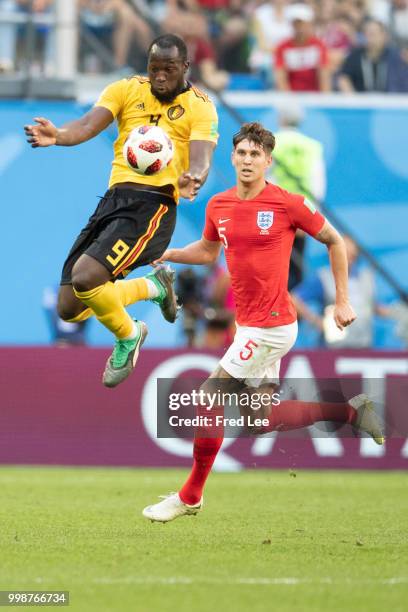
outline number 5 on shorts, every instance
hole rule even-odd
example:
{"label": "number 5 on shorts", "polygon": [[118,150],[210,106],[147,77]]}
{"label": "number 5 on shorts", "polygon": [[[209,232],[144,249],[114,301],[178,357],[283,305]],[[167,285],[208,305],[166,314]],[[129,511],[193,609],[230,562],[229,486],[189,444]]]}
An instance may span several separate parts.
{"label": "number 5 on shorts", "polygon": [[253,347],[257,349],[258,345],[255,341],[251,340],[250,340],[245,344],[244,348],[247,349],[247,352],[241,351],[239,355],[241,360],[246,361],[250,359],[253,355]]}

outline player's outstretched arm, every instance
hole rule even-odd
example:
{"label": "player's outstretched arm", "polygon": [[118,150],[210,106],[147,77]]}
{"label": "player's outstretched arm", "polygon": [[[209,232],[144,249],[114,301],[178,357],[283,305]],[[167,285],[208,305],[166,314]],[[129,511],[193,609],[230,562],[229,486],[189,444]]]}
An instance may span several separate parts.
{"label": "player's outstretched arm", "polygon": [[165,251],[160,259],[153,262],[153,266],[159,264],[165,261],[176,263],[195,265],[202,265],[214,263],[220,254],[221,247],[221,243],[217,241],[210,241],[202,237],[200,240],[190,244],[180,249],[169,249]]}
{"label": "player's outstretched arm", "polygon": [[205,182],[208,175],[215,146],[214,142],[197,140],[198,141],[190,141],[189,154],[189,169],[179,177],[179,188],[181,196],[193,202],[200,188]]}
{"label": "player's outstretched arm", "polygon": [[326,220],[322,229],[315,237],[318,240],[326,245],[328,250],[331,268],[335,282],[336,292],[335,306],[333,315],[336,324],[339,329],[346,327],[352,323],[356,318],[354,311],[349,302],[348,291],[348,264],[345,244],[343,239],[336,229]]}
{"label": "player's outstretched arm", "polygon": [[40,117],[34,118],[35,124],[23,126],[27,137],[27,141],[31,144],[32,148],[45,147],[54,145],[65,146],[73,146],[84,142],[96,136],[108,126],[113,120],[113,116],[110,110],[103,107],[94,107],[79,119],[68,123],[59,128],[46,118]]}

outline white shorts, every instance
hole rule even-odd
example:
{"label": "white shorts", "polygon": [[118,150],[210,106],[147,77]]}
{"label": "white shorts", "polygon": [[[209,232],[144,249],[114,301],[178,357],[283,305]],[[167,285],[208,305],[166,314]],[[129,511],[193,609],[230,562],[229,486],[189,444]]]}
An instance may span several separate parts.
{"label": "white shorts", "polygon": [[221,360],[220,365],[232,377],[238,379],[244,379],[246,384],[253,387],[257,387],[268,380],[279,383],[279,372],[281,358],[290,351],[296,340],[298,328],[297,321],[290,324],[268,328],[238,326],[233,342]]}

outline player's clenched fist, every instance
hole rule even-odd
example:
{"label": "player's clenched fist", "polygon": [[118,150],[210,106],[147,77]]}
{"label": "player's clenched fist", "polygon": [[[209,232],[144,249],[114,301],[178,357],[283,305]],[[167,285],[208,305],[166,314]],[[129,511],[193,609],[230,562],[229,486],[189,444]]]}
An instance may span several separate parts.
{"label": "player's clenched fist", "polygon": [[337,327],[341,330],[345,327],[349,326],[357,317],[353,309],[350,304],[346,303],[341,305],[335,305],[333,315],[335,322]]}
{"label": "player's clenched fist", "polygon": [[180,195],[184,198],[188,199],[193,202],[203,182],[203,178],[197,175],[193,176],[188,172],[184,172],[179,178],[178,182]]}
{"label": "player's clenched fist", "polygon": [[32,148],[52,146],[56,144],[58,131],[55,125],[50,121],[42,117],[37,117],[33,120],[39,125],[28,125],[24,126],[24,131],[28,137],[27,142],[31,144]]}

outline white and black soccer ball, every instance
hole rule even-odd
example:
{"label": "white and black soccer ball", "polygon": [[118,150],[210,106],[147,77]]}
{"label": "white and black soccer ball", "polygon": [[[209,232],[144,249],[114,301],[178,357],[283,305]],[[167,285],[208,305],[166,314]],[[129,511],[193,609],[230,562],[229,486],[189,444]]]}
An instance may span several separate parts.
{"label": "white and black soccer ball", "polygon": [[157,126],[144,125],[136,128],[131,131],[125,142],[123,149],[123,154],[128,166],[138,174],[143,175],[153,175],[158,173],[167,167],[173,158],[173,145],[171,140],[163,129]]}

